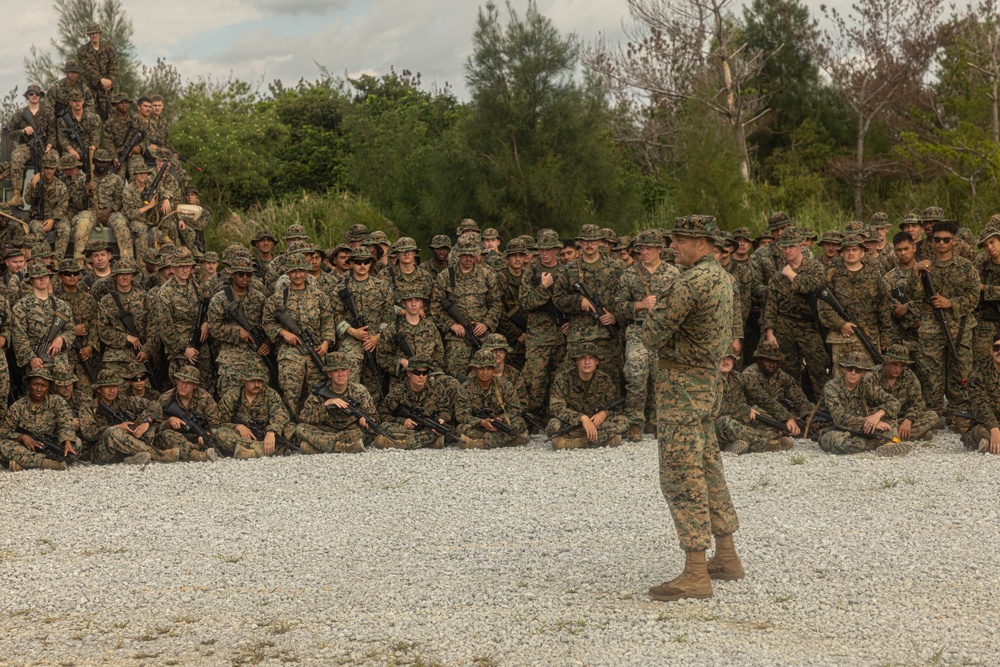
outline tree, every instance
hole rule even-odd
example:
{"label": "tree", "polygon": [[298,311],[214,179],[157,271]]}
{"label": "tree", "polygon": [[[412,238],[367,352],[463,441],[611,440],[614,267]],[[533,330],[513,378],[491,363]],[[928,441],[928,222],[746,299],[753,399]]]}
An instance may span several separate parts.
{"label": "tree", "polygon": [[821,62],[852,111],[856,128],[854,156],[849,160],[835,160],[832,165],[834,171],[852,183],[855,215],[860,219],[863,214],[863,190],[866,182],[874,175],[886,172],[891,166],[886,158],[866,155],[865,141],[874,124],[893,110],[903,107],[920,89],[935,49],[935,35],[941,0],[858,0],[852,7],[852,12],[845,16],[833,9],[824,7],[824,12],[834,27],[824,32]]}
{"label": "tree", "polygon": [[134,31],[132,21],[127,15],[119,0],[54,0],[53,6],[58,16],[57,37],[49,40],[54,54],[40,49],[33,44],[30,50],[31,56],[24,59],[25,72],[30,82],[40,84],[44,88],[63,76],[63,66],[66,60],[75,59],[79,46],[87,41],[86,29],[89,22],[96,21],[102,25],[102,42],[110,44],[114,48],[118,58],[121,78],[120,88],[128,93],[138,90],[139,79],[137,57],[132,40]]}

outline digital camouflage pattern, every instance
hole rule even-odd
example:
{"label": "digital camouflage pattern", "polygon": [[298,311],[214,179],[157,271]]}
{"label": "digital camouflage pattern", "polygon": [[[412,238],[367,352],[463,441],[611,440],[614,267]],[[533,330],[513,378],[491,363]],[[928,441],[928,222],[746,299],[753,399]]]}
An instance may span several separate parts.
{"label": "digital camouflage pattern", "polygon": [[[130,364],[135,361],[137,352],[127,342],[128,333],[122,321],[122,310],[131,314],[140,336],[145,335],[149,321],[145,294],[133,285],[128,293],[115,290],[121,305],[120,310],[114,296],[108,294],[101,298],[98,307],[96,331],[100,342],[103,347],[103,366],[112,370],[120,377],[124,377]],[[149,338],[140,338],[140,343],[145,343]]]}
{"label": "digital camouflage pattern", "polygon": [[55,317],[60,317],[66,321],[59,334],[63,341],[62,350],[56,355],[51,363],[58,369],[68,369],[70,365],[68,353],[75,339],[72,310],[66,302],[54,296],[50,296],[43,300],[29,293],[12,307],[12,320],[11,343],[19,367],[26,367],[35,356],[35,347],[46,338]]}
{"label": "digital camouflage pattern", "polygon": [[903,372],[893,385],[890,385],[883,366],[876,366],[863,380],[874,383],[881,389],[895,398],[899,404],[897,416],[900,423],[907,419],[912,423],[909,440],[919,440],[928,439],[939,426],[939,415],[933,411],[927,409],[922,393],[921,385],[914,372],[908,368],[904,368]]}
{"label": "digital camouflage pattern", "polygon": [[[357,419],[337,408],[328,409],[324,404],[324,399],[310,393],[301,411],[295,433],[296,437],[318,452],[331,453],[354,453],[362,451],[364,447],[363,440],[364,435]],[[353,381],[348,383],[345,392],[337,397],[354,400],[364,414],[377,418],[377,411],[373,400],[367,389],[362,385]]]}
{"label": "digital camouflage pattern", "polygon": [[392,416],[401,405],[411,409],[422,409],[425,417],[435,417],[450,425],[452,413],[449,399],[442,384],[428,382],[420,392],[414,391],[405,377],[394,385],[379,407],[379,415],[384,429],[406,449],[415,449],[427,447],[439,448],[444,446],[444,440],[433,431],[428,429],[417,430],[405,428],[403,418]]}
{"label": "digital camouflage pattern", "polygon": [[564,370],[557,375],[551,387],[550,411],[552,418],[546,426],[546,434],[550,437],[566,426],[573,424],[579,426],[566,435],[571,438],[585,437],[585,432],[580,422],[581,415],[592,416],[603,410],[608,414],[607,418],[597,429],[598,433],[596,445],[605,445],[612,437],[624,435],[629,426],[629,419],[620,408],[610,409],[610,405],[619,399],[620,393],[616,384],[609,376],[598,368],[589,380],[582,380],[576,367]]}
{"label": "digital camouflage pattern", "polygon": [[496,274],[490,269],[478,264],[465,274],[457,264],[438,275],[434,285],[429,312],[444,337],[446,371],[453,376],[466,370],[472,351],[462,337],[458,337],[451,329],[455,322],[440,306],[447,299],[452,300],[470,325],[481,322],[489,332],[495,331],[503,313],[503,305]]}
{"label": "digital camouflage pattern", "polygon": [[16,462],[24,468],[39,468],[45,458],[43,454],[29,450],[17,438],[27,432],[40,436],[53,436],[56,441],[61,444],[74,441],[76,436],[73,426],[73,416],[66,401],[57,395],[48,394],[37,409],[32,406],[30,400],[27,396],[18,399],[6,412],[0,425],[0,457],[6,460]]}
{"label": "digital camouflage pattern", "polygon": [[157,401],[137,398],[120,392],[116,400],[106,405],[113,411],[127,411],[137,416],[135,425],[145,422],[151,424],[140,440],[110,422],[107,416],[97,407],[102,398],[96,397],[92,400],[90,412],[94,415],[95,424],[99,432],[94,452],[95,461],[101,463],[110,463],[141,452],[154,453],[157,427],[162,418],[161,406]]}
{"label": "digital camouflage pattern", "polygon": [[69,104],[69,94],[78,92],[84,96],[84,109],[93,111],[95,107],[95,100],[92,92],[82,76],[78,76],[75,82],[71,86],[66,77],[52,83],[48,88],[45,95],[42,99],[42,105],[51,111],[54,117],[58,118],[64,112],[70,109]]}
{"label": "digital camouflage pattern", "polygon": [[[58,143],[60,154],[76,153],[79,160],[89,160],[90,147],[97,148],[101,147],[103,129],[101,120],[99,116],[85,107],[80,118],[76,118],[71,109],[67,114],[71,122],[67,122],[66,116],[56,117],[56,126]],[[82,147],[72,138],[70,132],[73,127],[78,127],[83,141]]]}
{"label": "digital camouflage pattern", "polygon": [[[892,337],[892,325],[889,308],[889,298],[883,271],[873,263],[863,264],[859,270],[850,272],[842,262],[841,264],[827,271],[826,280],[827,285],[839,303],[850,316],[852,322],[861,328],[876,348],[887,347]],[[838,364],[841,356],[848,351],[867,355],[856,334],[846,338],[841,331],[846,321],[837,314],[829,304],[817,298],[817,310],[821,324],[829,330],[825,341],[832,346],[832,364]]]}
{"label": "digital camouflage pattern", "polygon": [[493,418],[507,422],[517,433],[527,435],[527,425],[519,415],[522,409],[513,386],[507,379],[493,377],[488,388],[483,389],[473,375],[462,386],[464,391],[460,393],[456,413],[460,432],[472,441],[471,446],[475,448],[490,449],[525,444],[525,440],[520,440],[499,432],[490,432],[479,426],[482,418],[472,415],[473,411],[484,409],[490,410]]}
{"label": "digital camouflage pattern", "polygon": [[263,442],[242,437],[236,429],[237,420],[254,425],[262,424],[266,431],[274,432],[277,437],[291,438],[295,430],[295,424],[291,422],[288,412],[279,394],[266,384],[252,403],[248,398],[242,385],[224,394],[218,405],[221,424],[215,434],[221,449],[229,454],[233,454],[238,446],[250,449],[259,457],[264,455]]}
{"label": "digital camouflage pattern", "polygon": [[267,375],[267,368],[252,342],[240,340],[240,326],[226,313],[226,307],[232,299],[238,302],[248,323],[252,325],[261,322],[265,299],[262,293],[250,287],[246,293],[241,295],[229,290],[219,291],[212,296],[209,303],[207,319],[214,348],[217,352],[216,363],[218,369],[217,386],[217,393],[224,397],[237,390],[242,390],[242,380],[248,368],[255,368]]}
{"label": "digital camouflage pattern", "polygon": [[[77,61],[81,68],[80,78],[87,84],[95,99],[95,105],[98,112],[104,114],[104,109],[109,106],[112,93],[118,86],[120,82],[120,76],[118,58],[114,49],[106,42],[102,41],[98,49],[94,49],[88,41],[80,46],[77,51]],[[111,79],[113,85],[111,90],[105,90],[99,81],[103,78]]]}
{"label": "digital camouflage pattern", "polygon": [[757,381],[757,377],[733,369],[723,380],[723,400],[719,417],[715,421],[716,434],[721,444],[728,447],[738,440],[746,441],[749,446],[748,452],[753,453],[767,451],[769,443],[784,435],[775,429],[764,426],[750,419],[750,409],[754,407],[779,421],[784,422],[791,418],[789,412],[779,403],[774,395],[770,394]]}
{"label": "digital camouflage pattern", "polygon": [[[843,377],[838,377],[827,383],[823,392],[823,404],[833,418],[833,424],[822,431],[819,438],[819,445],[825,451],[836,454],[852,454],[873,450],[899,436],[894,422],[899,411],[899,400],[880,388],[877,382],[862,380],[854,390],[848,389]],[[863,434],[863,424],[866,418],[881,409],[885,411],[884,421],[893,426],[889,431],[879,432],[869,435]]]}
{"label": "digital camouflage pattern", "polygon": [[[549,388],[563,361],[566,348],[566,337],[550,314],[542,308],[552,303],[553,288],[564,268],[558,261],[555,266],[544,266],[537,257],[522,272],[522,278],[519,294],[519,303],[528,323],[525,345],[525,363],[522,372],[528,398],[526,410],[540,416],[547,412]],[[548,288],[541,285],[541,278],[546,272],[553,276],[553,286]]]}
{"label": "digital camouflage pattern", "polygon": [[172,388],[164,392],[158,400],[163,420],[159,425],[156,442],[159,449],[167,450],[176,448],[180,450],[180,461],[202,460],[198,453],[207,449],[207,444],[199,444],[193,433],[173,430],[169,425],[169,416],[163,413],[174,400],[185,410],[199,421],[200,425],[214,435],[221,424],[221,416],[216,402],[208,391],[200,387],[195,387],[189,402],[185,404],[176,394],[176,389]]}

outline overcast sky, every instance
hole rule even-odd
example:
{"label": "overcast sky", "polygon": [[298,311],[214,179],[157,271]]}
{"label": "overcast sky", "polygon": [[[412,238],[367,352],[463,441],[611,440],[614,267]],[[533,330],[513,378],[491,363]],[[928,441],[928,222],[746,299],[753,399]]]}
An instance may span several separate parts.
{"label": "overcast sky", "polygon": [[[235,77],[266,83],[278,78],[288,84],[319,77],[319,64],[336,74],[386,73],[390,66],[421,73],[424,86],[449,82],[457,93],[464,96],[463,65],[471,49],[471,37],[480,0],[172,0],[159,4],[124,0],[123,4],[134,23],[136,44],[140,61],[151,65],[159,56],[174,64],[185,80]],[[23,61],[32,44],[47,49],[55,32],[56,14],[46,0],[40,0],[5,16],[5,39],[0,41],[0,96],[16,86],[22,94],[25,87]],[[622,38],[622,21],[628,10],[624,0],[538,0],[539,9],[563,32],[574,32],[588,43],[602,33],[614,41]],[[523,14],[526,0],[514,0],[514,7]],[[806,1],[814,13],[819,14],[819,2]],[[850,0],[835,0],[826,4],[848,5]]]}

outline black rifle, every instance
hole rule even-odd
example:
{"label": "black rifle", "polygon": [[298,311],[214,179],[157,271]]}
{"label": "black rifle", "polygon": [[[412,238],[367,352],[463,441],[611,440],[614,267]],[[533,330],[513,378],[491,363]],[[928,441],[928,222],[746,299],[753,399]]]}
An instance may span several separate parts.
{"label": "black rifle", "polygon": [[446,424],[440,423],[436,414],[427,414],[423,408],[414,408],[401,404],[392,412],[393,416],[403,419],[409,419],[415,422],[417,426],[416,430],[428,429],[444,437],[445,441],[457,443],[461,441],[454,428]]}
{"label": "black rifle", "polygon": [[338,410],[344,413],[352,416],[359,420],[364,419],[367,425],[366,431],[384,437],[397,446],[401,446],[388,432],[383,429],[375,419],[363,412],[357,402],[345,394],[339,397],[325,382],[320,382],[313,386],[311,391],[313,394],[326,400],[334,398],[338,398],[344,401],[347,406],[346,408],[339,408],[332,406],[327,407],[328,411]]}
{"label": "black rifle", "polygon": [[141,196],[144,206],[149,204],[157,193],[159,185],[169,166],[169,162],[165,162],[158,171],[152,182],[147,185],[142,191]]}
{"label": "black rifle", "polygon": [[879,365],[884,364],[884,359],[878,350],[867,336],[861,326],[854,322],[829,288],[825,286],[817,290],[815,294],[816,298],[821,300],[828,304],[843,320],[854,325],[854,333],[874,362]]}
{"label": "black rifle", "polygon": [[198,421],[199,415],[184,410],[175,400],[170,403],[163,411],[164,414],[180,419],[184,424],[183,430],[196,436],[201,438],[205,446],[209,448],[213,448],[217,445],[215,439],[210,431],[200,425]]}
{"label": "black rifle", "polygon": [[[363,328],[368,326],[366,319],[359,312],[352,292],[349,287],[345,285],[339,292],[338,295],[342,301],[347,307],[351,315],[355,328]],[[384,386],[381,375],[381,370],[376,360],[373,352],[369,350],[363,350],[365,362],[372,374],[374,378],[378,392],[381,398],[385,397],[388,391],[387,387]]]}
{"label": "black rifle", "polygon": [[195,169],[200,172],[204,170],[194,163],[171,146],[167,145],[166,147],[177,156],[179,160],[189,165]]}
{"label": "black rifle", "polygon": [[[589,301],[595,311],[589,313],[594,320],[600,323],[601,314],[599,314],[602,310],[606,313],[611,314],[593,295],[586,285],[580,282],[577,282],[572,284],[572,290],[578,293]],[[615,324],[605,325],[612,338],[617,338],[620,334],[619,327]]]}
{"label": "black rifle", "polygon": [[80,161],[83,163],[82,168],[87,177],[88,182],[90,179],[90,158],[89,151],[84,143],[81,126],[72,116],[68,109],[62,114],[61,118],[66,125],[66,130],[68,135],[79,148]]}
{"label": "black rifle", "polygon": [[[762,413],[758,413],[753,421],[755,421],[759,423],[772,428],[778,430],[787,436],[791,435],[785,423]],[[799,425],[800,431],[803,427]]]}
{"label": "black rifle", "polygon": [[62,331],[69,319],[54,309],[56,308],[54,301],[52,302],[53,314],[53,318],[47,335],[36,345],[35,352],[35,356],[42,360],[43,363],[48,363],[52,361],[53,357],[48,352],[49,348]]}
{"label": "black rifle", "polygon": [[141,142],[146,137],[144,130],[139,129],[120,147],[116,161],[116,165],[120,167],[125,165],[132,152]]}
{"label": "black rifle", "polygon": [[198,313],[190,331],[189,336],[188,346],[196,349],[200,349],[202,345],[201,334],[202,325],[206,322],[209,302],[209,298],[204,298],[200,300]]}
{"label": "black rifle", "polygon": [[[813,421],[826,422],[833,422],[832,418],[827,411],[816,409],[813,415]],[[794,404],[789,398],[780,397],[778,400],[780,404],[790,411],[794,411]],[[796,419],[797,423],[799,423],[801,427],[804,423],[802,419]]]}
{"label": "black rifle", "polygon": [[[263,442],[267,432],[267,423],[263,420],[244,420],[233,416],[233,423],[242,425],[249,429],[254,437],[258,441]],[[297,454],[303,453],[298,443],[293,440],[285,438],[275,433],[275,445],[276,449],[282,447]]]}
{"label": "black rifle", "polygon": [[[119,311],[119,319],[129,335],[139,339],[141,344],[141,338],[133,316],[130,311],[125,310],[118,295],[117,289],[111,292]],[[151,383],[154,377],[154,372],[151,364],[148,360],[143,364],[150,377]],[[125,342],[127,347],[131,347],[129,343]]]}
{"label": "black rifle", "polygon": [[465,332],[464,337],[466,344],[470,346],[474,351],[478,351],[482,346],[481,342],[466,319],[461,311],[452,300],[446,299],[441,304],[441,309],[447,313],[456,323],[463,327]]}
{"label": "black rifle", "polygon": [[910,301],[910,299],[903,287],[897,287],[889,291],[890,297],[896,301],[901,304],[908,304]]}
{"label": "black rifle", "polygon": [[[557,431],[549,438],[550,440],[556,437],[560,437],[578,428],[582,429],[583,427],[579,422],[567,425],[566,425]],[[600,408],[592,414],[596,414],[603,411],[607,412],[615,409],[624,404],[626,398],[620,398],[605,406]]]}
{"label": "black rifle", "polygon": [[21,114],[22,119],[33,129],[33,133],[28,140],[34,173],[39,176],[38,192],[36,198],[37,219],[45,221],[45,183],[42,168],[42,159],[45,153],[45,133],[34,123],[34,117],[26,107]]}
{"label": "black rifle", "polygon": [[488,420],[497,431],[526,443],[528,440],[514,430],[511,425],[502,419],[494,416],[492,409],[485,408],[476,409],[472,411],[472,415],[482,420]]}
{"label": "black rifle", "polygon": [[281,324],[283,328],[299,338],[300,342],[296,348],[303,354],[309,357],[320,373],[325,376],[323,361],[315,350],[315,348],[318,344],[313,336],[310,332],[299,327],[289,311],[284,307],[279,307],[274,312],[274,318]]}
{"label": "black rifle", "polygon": [[[955,360],[959,360],[959,354],[955,342],[943,311],[931,305],[935,316],[945,336],[948,348],[952,356]],[[929,271],[920,271],[921,279],[926,298],[930,301],[932,297],[937,295]]]}
{"label": "black rifle", "polygon": [[41,444],[40,452],[48,459],[66,463],[76,463],[79,459],[80,453],[69,456],[65,456],[65,448],[55,440],[55,435],[51,434],[36,435],[30,431],[23,429],[18,429],[19,433],[30,437]]}
{"label": "black rifle", "polygon": [[114,410],[102,400],[98,398],[98,405],[96,409],[108,419],[110,425],[117,425],[123,423],[133,425],[138,416],[122,408],[118,410]]}
{"label": "black rifle", "polygon": [[394,341],[398,349],[409,359],[415,356],[415,352],[412,347],[404,332],[400,331],[395,336]]}
{"label": "black rifle", "polygon": [[99,370],[97,362],[93,355],[93,350],[91,356],[86,360],[84,360],[79,356],[84,346],[79,336],[74,339],[73,347],[77,354],[77,356],[87,376],[93,384],[96,382],[97,374]]}
{"label": "black rifle", "polygon": [[270,352],[262,357],[269,374],[269,385],[277,391],[282,391],[278,379],[278,367],[274,352],[274,345],[267,337],[263,329],[250,325],[242,309],[240,302],[233,298],[225,305],[225,312],[230,317],[241,327],[249,333],[251,340],[251,344],[255,352],[265,343],[269,346]]}

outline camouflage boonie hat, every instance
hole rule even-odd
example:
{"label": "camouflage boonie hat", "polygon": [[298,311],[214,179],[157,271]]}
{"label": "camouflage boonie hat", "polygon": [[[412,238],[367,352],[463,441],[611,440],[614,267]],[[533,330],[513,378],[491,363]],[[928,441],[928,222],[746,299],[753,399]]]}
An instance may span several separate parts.
{"label": "camouflage boonie hat", "polygon": [[750,231],[748,227],[737,227],[732,233],[734,240],[745,239],[743,240],[752,241],[753,238]]}
{"label": "camouflage boonie hat", "polygon": [[32,258],[42,259],[54,257],[54,252],[47,242],[43,241],[33,245],[30,248]]}
{"label": "camouflage boonie hat", "polygon": [[793,221],[787,213],[783,211],[778,211],[771,214],[768,218],[767,223],[769,231],[774,231],[778,229],[782,229],[793,224]]}
{"label": "camouflage boonie hat", "polygon": [[51,267],[55,273],[62,274],[78,274],[83,272],[83,268],[74,259],[64,259],[60,260],[54,260]]}
{"label": "camouflage boonie hat", "polygon": [[602,239],[601,230],[596,224],[585,224],[582,225],[579,233],[576,238],[576,240],[583,241],[597,241]]}
{"label": "camouflage boonie hat", "polygon": [[[104,368],[99,371],[96,379],[93,384],[98,387],[105,386],[120,386],[121,379],[111,368]],[[130,375],[131,378],[136,376]]]}
{"label": "camouflage boonie hat", "polygon": [[1000,214],[993,214],[990,218],[986,226],[995,227],[1000,227]]}
{"label": "camouflage boonie hat", "polygon": [[184,365],[173,374],[173,378],[175,381],[180,380],[200,385],[201,381],[199,369],[196,366]]}
{"label": "camouflage boonie hat", "polygon": [[349,254],[353,252],[353,248],[347,243],[342,243],[328,251],[328,257],[332,257],[342,252],[345,252]]}
{"label": "camouflage boonie hat", "polygon": [[369,230],[364,224],[353,224],[344,234],[345,242],[351,243],[352,242],[363,242],[369,235]]}
{"label": "camouflage boonie hat", "polygon": [[887,228],[890,226],[888,214],[882,212],[874,212],[870,219],[870,225],[879,228]]}
{"label": "camouflage boonie hat", "polygon": [[501,239],[500,235],[495,228],[487,228],[481,233],[481,238],[484,240]]}
{"label": "camouflage boonie hat", "polygon": [[497,368],[497,363],[495,358],[490,349],[482,348],[473,355],[469,362],[469,368]]}
{"label": "camouflage boonie hat", "polygon": [[429,245],[430,248],[437,248],[446,247],[450,249],[452,246],[450,239],[447,235],[440,234],[434,236],[431,241]]}
{"label": "camouflage boonie hat", "polygon": [[201,258],[201,262],[219,262],[220,260],[218,253],[214,251],[207,251]]}
{"label": "camouflage boonie hat", "polygon": [[192,266],[195,264],[195,260],[191,250],[186,247],[182,247],[176,249],[172,254],[169,261],[169,265],[172,267],[187,266]]}
{"label": "camouflage boonie hat", "polygon": [[422,368],[429,369],[433,368],[433,363],[429,358],[423,355],[418,354],[411,358],[410,358],[406,369],[409,371]]}
{"label": "camouflage boonie hat", "polygon": [[763,240],[769,240],[773,241],[774,237],[770,231],[765,231],[759,236],[754,239],[754,243],[758,243]]}
{"label": "camouflage boonie hat", "polygon": [[370,245],[389,245],[390,242],[385,233],[380,230],[376,230],[368,235],[363,244],[367,246]]}
{"label": "camouflage boonie hat", "polygon": [[250,258],[240,255],[234,257],[228,261],[226,270],[228,274],[243,273],[255,274],[255,268]]}
{"label": "camouflage boonie hat", "polygon": [[863,248],[867,239],[864,235],[856,233],[845,234],[838,247],[842,250],[849,247],[855,246],[859,246]]}
{"label": "camouflage boonie hat", "polygon": [[477,243],[468,242],[464,238],[454,247],[452,251],[456,256],[467,255],[480,256],[483,248]]}
{"label": "camouflage boonie hat", "polygon": [[456,229],[456,237],[468,231],[473,231],[479,234],[480,230],[477,222],[471,218],[467,218],[462,220]]}
{"label": "camouflage boonie hat", "polygon": [[6,259],[12,258],[25,255],[24,254],[23,250],[18,246],[15,245],[6,247],[4,253],[3,258]]}
{"label": "camouflage boonie hat", "polygon": [[111,100],[112,104],[117,104],[123,102],[133,103],[133,99],[129,95],[122,91],[118,91],[112,95]]}
{"label": "camouflage boonie hat", "polygon": [[575,348],[572,355],[572,359],[578,359],[586,355],[594,356],[599,359],[603,359],[603,357],[600,353],[599,349],[595,343],[589,341],[580,343]]}
{"label": "camouflage boonie hat", "polygon": [[419,298],[420,299],[427,300],[427,295],[415,286],[403,286],[397,292],[397,303],[400,303],[406,300]]}
{"label": "camouflage boonie hat", "polygon": [[839,361],[839,365],[845,367],[854,367],[869,371],[873,369],[873,366],[868,358],[867,354],[863,354],[856,351],[849,351]]}
{"label": "camouflage boonie hat", "polygon": [[242,381],[257,380],[265,382],[269,382],[269,373],[257,364],[250,363],[245,365],[242,369],[240,376]]}
{"label": "camouflage boonie hat", "polygon": [[159,258],[159,252],[156,248],[148,247],[143,257],[144,264],[145,263],[154,265],[158,264]]}
{"label": "camouflage boonie hat", "polygon": [[633,244],[629,236],[625,235],[619,236],[617,242],[613,245],[612,250],[616,251],[629,250]]}
{"label": "camouflage boonie hat", "polygon": [[143,174],[150,174],[153,170],[149,167],[141,156],[136,155],[129,158],[128,163],[128,170],[132,175]]}
{"label": "camouflage boonie hat", "polygon": [[922,225],[921,217],[921,213],[917,211],[911,211],[905,215],[900,225],[901,228],[908,225]]}
{"label": "camouflage boonie hat", "polygon": [[112,275],[127,274],[134,274],[139,273],[139,268],[133,259],[128,257],[123,257],[117,260],[112,268]]}
{"label": "camouflage boonie hat", "polygon": [[365,245],[361,245],[356,248],[352,249],[350,257],[352,259],[367,259],[372,260],[374,259],[369,251]]}
{"label": "camouflage boonie hat", "polygon": [[297,224],[293,224],[288,227],[284,236],[283,240],[287,241],[297,239],[307,239],[309,238],[303,226]]}
{"label": "camouflage boonie hat", "polygon": [[192,194],[199,195],[201,194],[197,187],[189,184],[184,189],[184,195]]}
{"label": "camouflage boonie hat", "polygon": [[[126,368],[126,373],[124,377],[125,380],[131,380],[143,376],[148,376],[148,372],[144,365],[136,361],[130,361]],[[148,380],[148,377],[144,378]]]}
{"label": "camouflage boonie hat", "polygon": [[617,234],[613,229],[609,228],[600,228],[600,235],[602,240],[608,241],[613,244],[617,242],[618,238]]}
{"label": "camouflage boonie hat", "polygon": [[347,357],[343,352],[337,351],[333,351],[326,354],[323,360],[323,368],[324,372],[350,369],[351,365]]}
{"label": "camouflage boonie hat", "polygon": [[39,84],[29,84],[24,93],[24,97],[26,97],[31,93],[37,93],[40,97],[44,97],[45,93],[42,89]]}
{"label": "camouflage boonie hat", "polygon": [[649,229],[651,230],[645,230],[639,233],[632,242],[632,245],[636,247],[656,247],[663,248],[665,244],[661,233],[657,230]]}
{"label": "camouflage boonie hat", "polygon": [[29,365],[28,370],[25,376],[26,381],[32,378],[40,378],[46,380],[50,383],[54,381],[51,367],[47,365],[44,365],[35,370],[31,370]]}
{"label": "camouflage boonie hat", "polygon": [[921,214],[921,222],[929,222],[946,221],[944,210],[941,208],[936,206],[932,206],[924,209]]}
{"label": "camouflage boonie hat", "polygon": [[72,89],[67,96],[67,101],[82,101],[85,99],[84,95],[82,91],[78,89]]}
{"label": "camouflage boonie hat", "polygon": [[527,249],[523,240],[519,238],[514,238],[507,242],[504,252],[505,257],[517,254],[527,254]]}
{"label": "camouflage boonie hat", "polygon": [[59,159],[59,167],[64,170],[66,170],[82,166],[80,160],[70,153],[66,153]]}
{"label": "camouflage boonie hat", "polygon": [[401,237],[396,243],[396,251],[398,252],[417,251],[417,247],[415,239],[408,237]]}
{"label": "camouflage boonie hat", "polygon": [[93,162],[98,162],[111,163],[114,159],[110,153],[107,149],[100,148],[94,151],[93,158]]}
{"label": "camouflage boonie hat", "polygon": [[826,243],[833,243],[839,246],[844,236],[839,230],[826,230],[819,242],[820,246]]}
{"label": "camouflage boonie hat", "polygon": [[713,242],[718,248],[723,249],[728,245],[735,245],[735,243],[730,232],[723,230],[719,230],[711,237]]}
{"label": "camouflage boonie hat", "polygon": [[801,233],[798,229],[792,228],[785,231],[777,242],[778,247],[784,248],[785,247],[800,246],[804,244],[804,239]]}
{"label": "camouflage boonie hat", "polygon": [[537,252],[538,248],[536,239],[530,235],[527,234],[516,237],[516,238],[522,241],[524,245],[526,253],[530,253]]}
{"label": "camouflage boonie hat", "polygon": [[896,362],[909,365],[913,363],[908,349],[904,346],[900,344],[892,344],[883,355],[884,362]]}
{"label": "camouflage boonie hat", "polygon": [[809,227],[799,227],[804,239],[809,240],[815,241],[818,237],[817,233],[813,229]]}
{"label": "camouflage boonie hat", "polygon": [[767,359],[779,362],[783,361],[783,355],[778,345],[769,341],[765,340],[760,342],[754,352],[754,358],[760,358]]}
{"label": "camouflage boonie hat", "polygon": [[499,333],[491,333],[482,338],[482,345],[483,349],[503,349],[508,352],[512,351],[504,335]]}
{"label": "camouflage boonie hat", "polygon": [[277,238],[271,231],[266,229],[263,229],[258,231],[254,238],[250,243],[252,246],[256,246],[259,241],[265,239],[269,239],[274,242],[277,242]]}
{"label": "camouflage boonie hat", "polygon": [[1000,238],[1000,227],[990,224],[981,231],[977,240],[977,246],[982,249],[989,238]]}
{"label": "camouflage boonie hat", "polygon": [[33,258],[28,262],[27,273],[28,279],[33,278],[48,277],[50,274],[50,268],[42,260]]}
{"label": "camouflage boonie hat", "polygon": [[102,31],[101,25],[97,22],[88,22],[86,33],[88,35],[96,33],[101,33]]}
{"label": "camouflage boonie hat", "polygon": [[539,231],[536,242],[538,250],[557,248],[561,248],[563,245],[561,240],[556,232],[551,230]]}
{"label": "camouflage boonie hat", "polygon": [[44,168],[48,168],[57,169],[59,166],[59,158],[51,152],[48,154],[44,155],[41,161],[41,166]]}
{"label": "camouflage boonie hat", "polygon": [[866,226],[862,221],[856,220],[852,220],[844,225],[844,229],[843,230],[844,234],[865,233]]}
{"label": "camouflage boonie hat", "polygon": [[76,60],[66,60],[66,62],[63,69],[64,73],[78,73],[83,72],[79,64]]}
{"label": "camouflage boonie hat", "polygon": [[307,272],[311,270],[311,266],[302,254],[295,253],[288,257],[285,263],[284,271],[286,274],[291,272],[300,270]]}
{"label": "camouflage boonie hat", "polygon": [[174,155],[170,149],[160,147],[155,150],[147,150],[153,158],[160,161],[170,161]]}
{"label": "camouflage boonie hat", "polygon": [[672,236],[706,237],[710,239],[719,231],[715,217],[711,215],[704,215],[696,214],[675,218],[674,226],[670,231]]}

